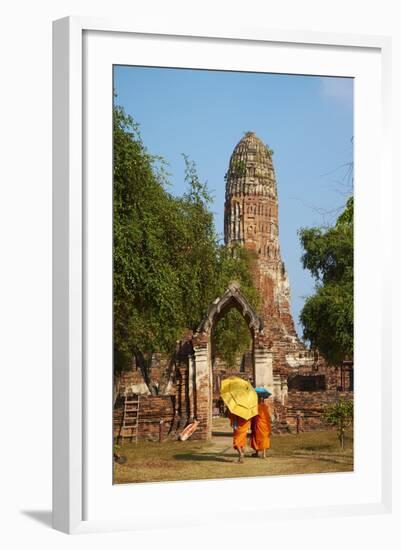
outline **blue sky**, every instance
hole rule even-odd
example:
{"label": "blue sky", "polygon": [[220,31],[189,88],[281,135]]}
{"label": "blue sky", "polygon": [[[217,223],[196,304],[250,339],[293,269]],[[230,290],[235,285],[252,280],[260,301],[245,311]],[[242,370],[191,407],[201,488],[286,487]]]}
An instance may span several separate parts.
{"label": "blue sky", "polygon": [[253,131],[274,150],[273,160],[276,173],[279,201],[279,222],[281,253],[289,274],[291,288],[293,317],[300,337],[302,333],[298,319],[306,295],[313,293],[314,283],[307,271],[303,270],[300,260],[302,252],[297,234],[298,228],[329,223],[335,220],[350,190],[347,164],[353,160],[352,142],[353,132],[353,80],[344,78],[231,72],[198,70],[116,66],[114,70],[114,87],[117,94],[116,103],[123,106],[139,124],[143,140],[150,153],[163,156],[168,162],[173,193],[180,194],[185,190],[183,152],[195,161],[200,178],[207,182],[214,195],[213,209],[217,229],[223,239],[224,194],[225,190],[224,177],[232,150],[246,131]]}

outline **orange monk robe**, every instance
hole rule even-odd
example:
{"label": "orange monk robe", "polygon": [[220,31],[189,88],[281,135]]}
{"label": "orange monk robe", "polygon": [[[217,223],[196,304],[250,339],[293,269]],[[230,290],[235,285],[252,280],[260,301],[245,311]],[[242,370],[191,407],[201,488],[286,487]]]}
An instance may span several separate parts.
{"label": "orange monk robe", "polygon": [[242,449],[246,446],[247,433],[250,427],[251,422],[231,413],[229,413],[230,422],[232,427],[234,431],[233,436],[233,447],[238,450]]}
{"label": "orange monk robe", "polygon": [[250,441],[252,448],[256,451],[258,451],[270,448],[270,444],[271,424],[270,414],[267,405],[264,403],[259,403],[258,408],[258,415],[252,418],[251,429],[251,441]]}

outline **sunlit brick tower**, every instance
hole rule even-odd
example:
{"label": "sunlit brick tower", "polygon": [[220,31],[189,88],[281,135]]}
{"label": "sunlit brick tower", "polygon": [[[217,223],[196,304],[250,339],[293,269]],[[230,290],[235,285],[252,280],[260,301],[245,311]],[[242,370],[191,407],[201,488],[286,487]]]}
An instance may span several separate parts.
{"label": "sunlit brick tower", "polygon": [[276,181],[271,150],[252,132],[247,132],[235,147],[231,156],[226,178],[224,243],[229,246],[241,245],[255,252],[256,258],[254,275],[256,285],[259,290],[262,303],[261,313],[268,328],[273,327],[292,339],[296,338],[296,334],[290,308],[290,291],[288,278],[280,252],[278,221],[278,202]]}

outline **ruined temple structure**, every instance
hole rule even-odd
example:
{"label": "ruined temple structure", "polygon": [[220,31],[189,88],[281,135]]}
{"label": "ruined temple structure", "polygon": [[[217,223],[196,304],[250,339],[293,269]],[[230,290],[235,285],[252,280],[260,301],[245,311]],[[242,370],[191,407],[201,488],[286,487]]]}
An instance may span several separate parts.
{"label": "ruined temple structure", "polygon": [[[273,394],[269,400],[273,419],[273,428],[277,433],[295,430],[297,425],[305,430],[322,427],[320,417],[324,406],[341,398],[352,398],[353,386],[353,366],[350,361],[338,366],[328,366],[317,351],[307,349],[297,336],[291,312],[289,279],[280,253],[277,185],[271,151],[253,132],[247,132],[235,147],[230,159],[226,179],[224,227],[225,243],[235,251],[238,245],[254,252],[253,273],[255,285],[259,292],[261,305],[258,313],[253,309],[241,292],[240,286],[233,281],[223,295],[210,304],[196,331],[187,333],[178,343],[174,358],[163,358],[156,353],[152,365],[153,396],[136,365],[119,379],[114,412],[114,428],[116,438],[122,440],[132,438],[135,421],[124,426],[124,395],[140,395],[135,436],[140,438],[161,439],[168,436],[175,437],[182,428],[195,419],[200,423],[192,438],[209,439],[212,435],[212,417],[219,414],[219,389],[221,379],[233,374],[248,379],[256,386],[264,386]],[[250,329],[252,348],[243,356],[238,358],[236,367],[229,369],[219,358],[213,357],[211,342],[215,325],[232,308],[237,308]]]}
{"label": "ruined temple structure", "polygon": [[253,251],[257,256],[254,278],[262,301],[262,317],[269,320],[271,326],[272,320],[282,328],[287,335],[297,338],[290,309],[290,290],[288,277],[281,257],[279,239],[278,206],[277,188],[271,150],[252,132],[247,132],[235,148],[230,160],[226,180],[225,221],[224,225],[225,243],[231,247],[239,245]]}
{"label": "ruined temple structure", "polygon": [[272,373],[255,382],[267,386],[283,404],[287,399],[289,378],[301,369],[308,371],[311,366],[318,370],[322,363],[317,354],[307,350],[297,337],[290,307],[290,288],[288,276],[280,253],[277,185],[271,151],[253,132],[247,132],[234,149],[226,176],[225,221],[225,242],[228,247],[243,246],[254,253],[253,277],[261,300],[261,316],[264,326],[264,332],[272,359]]}

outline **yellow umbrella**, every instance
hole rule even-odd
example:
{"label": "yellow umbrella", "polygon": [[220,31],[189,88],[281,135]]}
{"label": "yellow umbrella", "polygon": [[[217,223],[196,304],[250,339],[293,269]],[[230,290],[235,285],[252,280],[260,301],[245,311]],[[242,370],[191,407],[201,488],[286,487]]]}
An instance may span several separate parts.
{"label": "yellow umbrella", "polygon": [[220,395],[230,412],[246,420],[250,419],[258,414],[258,400],[256,392],[249,382],[238,377],[232,376],[221,381]]}

